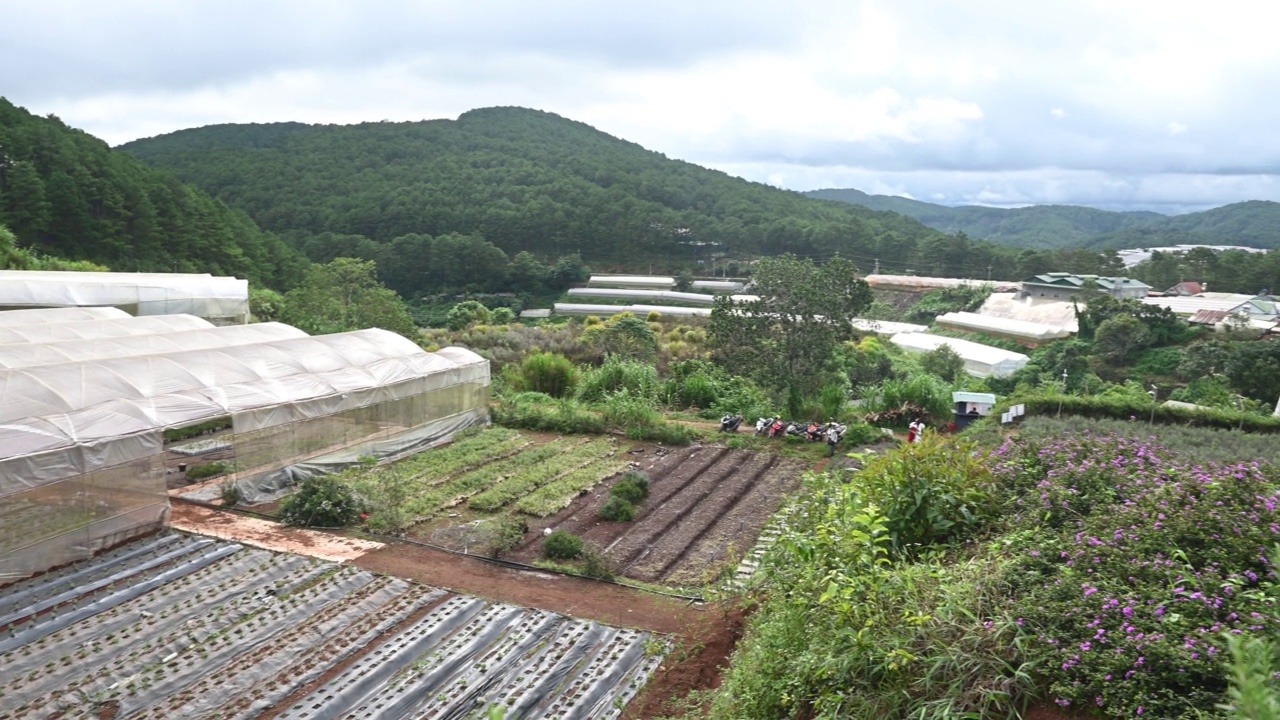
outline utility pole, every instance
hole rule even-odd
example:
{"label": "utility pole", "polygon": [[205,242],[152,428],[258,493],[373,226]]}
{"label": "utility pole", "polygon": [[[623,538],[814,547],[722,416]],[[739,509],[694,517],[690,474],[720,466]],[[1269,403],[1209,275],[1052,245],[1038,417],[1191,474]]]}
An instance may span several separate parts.
{"label": "utility pole", "polygon": [[1152,384],[1149,393],[1151,395],[1153,403],[1150,416],[1149,425],[1154,426],[1154,415],[1156,410],[1158,399],[1158,389],[1156,385]]}
{"label": "utility pole", "polygon": [[1060,419],[1063,405],[1063,398],[1067,391],[1068,370],[1064,367],[1062,375],[1063,382],[1063,386],[1060,397],[1057,414],[1057,418]]}
{"label": "utility pole", "polygon": [[879,274],[880,271],[879,266],[879,262],[880,262],[878,258],[875,258],[875,260],[873,274]]}
{"label": "utility pole", "polygon": [[990,282],[991,278],[991,274],[993,266],[990,263],[987,267],[987,281]]}

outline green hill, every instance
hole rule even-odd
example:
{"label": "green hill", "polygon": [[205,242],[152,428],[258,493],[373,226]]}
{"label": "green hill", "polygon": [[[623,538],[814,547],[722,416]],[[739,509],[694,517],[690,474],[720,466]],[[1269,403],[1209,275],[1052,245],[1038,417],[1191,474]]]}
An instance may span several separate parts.
{"label": "green hill", "polygon": [[[263,227],[285,235],[317,261],[341,252],[387,261],[387,247],[426,247],[402,238],[480,235],[510,256],[525,250],[545,260],[576,252],[596,268],[672,271],[714,258],[720,267],[764,254],[793,253],[823,258],[838,252],[870,270],[878,258],[886,268],[957,274],[981,273],[1000,253],[996,248],[947,237],[907,217],[845,204],[820,201],[672,159],[554,114],[519,108],[489,108],[464,113],[456,121],[384,122],[347,126],[286,124],[210,126],[132,142],[119,148],[146,162],[170,171],[250,215]],[[421,260],[407,250],[392,258],[410,265]],[[405,295],[423,289],[388,281]]]}
{"label": "green hill", "polygon": [[11,230],[20,246],[44,255],[96,263],[121,271],[191,271],[246,277],[258,283],[287,288],[298,281],[308,261],[275,235],[263,232],[244,212],[236,211],[167,173],[148,166],[127,154],[111,150],[105,143],[52,117],[38,117],[0,97],[0,223]]}
{"label": "green hill", "polygon": [[861,205],[872,209],[898,212],[944,232],[962,232],[971,237],[1005,245],[1035,248],[1090,247],[1100,249],[1161,246],[1187,243],[1241,245],[1280,249],[1280,203],[1257,201],[1238,203],[1206,211],[1169,217],[1151,212],[1114,212],[1079,206],[1043,205],[1012,209],[972,206],[949,207],[900,197],[873,195],[850,189],[824,189],[805,193],[812,197]]}

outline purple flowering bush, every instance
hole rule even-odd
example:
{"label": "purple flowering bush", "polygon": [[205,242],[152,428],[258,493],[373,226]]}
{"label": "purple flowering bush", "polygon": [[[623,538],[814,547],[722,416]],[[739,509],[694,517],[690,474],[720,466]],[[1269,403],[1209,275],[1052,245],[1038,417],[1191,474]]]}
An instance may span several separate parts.
{"label": "purple flowering bush", "polygon": [[1228,635],[1244,639],[1276,632],[1277,571],[1268,559],[1280,538],[1280,496],[1275,469],[1257,464],[1190,464],[1168,449],[1134,438],[1081,435],[1034,441],[1008,441],[989,458],[992,476],[1007,494],[1005,546],[1014,554],[1004,577],[1011,590],[1010,609],[1034,639],[1023,650],[1036,661],[1051,698],[1062,705],[1090,708],[1104,716],[1174,718],[1213,715],[1227,697]]}

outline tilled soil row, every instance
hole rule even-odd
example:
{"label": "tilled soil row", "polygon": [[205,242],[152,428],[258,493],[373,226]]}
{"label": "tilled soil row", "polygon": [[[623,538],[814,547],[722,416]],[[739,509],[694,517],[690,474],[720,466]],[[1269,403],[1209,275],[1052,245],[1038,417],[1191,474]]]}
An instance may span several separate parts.
{"label": "tilled soil row", "polygon": [[661,502],[650,505],[651,510],[636,518],[628,532],[604,550],[624,575],[630,576],[631,567],[658,546],[668,544],[666,537],[675,526],[689,515],[691,511],[727,479],[734,476],[744,464],[756,457],[753,453],[740,452],[732,454],[684,483],[678,492]]}
{"label": "tilled soil row", "polygon": [[664,572],[662,581],[667,585],[686,586],[705,583],[707,571],[735,561],[751,550],[755,540],[784,501],[800,484],[804,465],[798,461],[778,458],[731,509],[720,514],[711,527],[694,542],[680,558]]}
{"label": "tilled soil row", "polygon": [[629,576],[641,580],[655,582],[664,580],[669,570],[720,520],[734,515],[736,507],[746,498],[753,494],[755,484],[776,462],[776,456],[756,455],[697,498],[695,504],[687,506],[678,515],[675,523],[654,538],[654,548],[632,567]]}
{"label": "tilled soil row", "polygon": [[[514,550],[504,556],[509,559],[530,562],[539,558],[544,528],[563,530],[580,536],[605,548],[630,529],[630,524],[604,522],[599,519],[598,510],[608,499],[613,482],[602,483],[589,494],[578,499],[567,509],[543,521],[530,521],[526,539]],[[650,475],[650,496],[642,509],[642,514],[657,506],[682,489],[685,483],[717,462],[729,451],[724,448],[701,447],[669,453],[648,466],[641,465],[641,469]]]}

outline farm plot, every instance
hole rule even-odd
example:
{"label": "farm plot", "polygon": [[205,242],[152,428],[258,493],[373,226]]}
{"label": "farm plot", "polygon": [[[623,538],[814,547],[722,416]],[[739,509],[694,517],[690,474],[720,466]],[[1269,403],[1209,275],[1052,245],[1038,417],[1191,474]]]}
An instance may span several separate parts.
{"label": "farm plot", "polygon": [[643,632],[612,628],[543,611],[487,602],[344,566],[217,541],[167,534],[136,542],[93,559],[0,590],[0,624],[10,629],[0,640],[0,718],[84,718],[106,716],[149,718],[336,718],[483,717],[490,706],[506,707],[510,718],[614,718],[660,664],[665,642]]}
{"label": "farm plot", "polygon": [[759,533],[787,495],[798,487],[804,463],[774,455],[712,447],[695,447],[667,453],[632,456],[650,476],[651,493],[632,522],[601,522],[597,513],[608,498],[608,482],[591,494],[577,498],[563,512],[533,524],[525,540],[504,558],[526,562],[539,559],[544,527],[571,532],[600,547],[620,574],[639,580],[680,586],[706,585],[735,564],[754,544]]}
{"label": "farm plot", "polygon": [[444,448],[429,450],[392,465],[352,470],[340,476],[375,507],[369,523],[376,528],[401,529],[439,516],[447,510],[462,507],[484,513],[514,510],[538,516],[550,515],[567,506],[578,495],[628,464],[617,455],[616,441],[610,438],[560,437],[543,443],[509,429],[493,428],[460,440]]}

